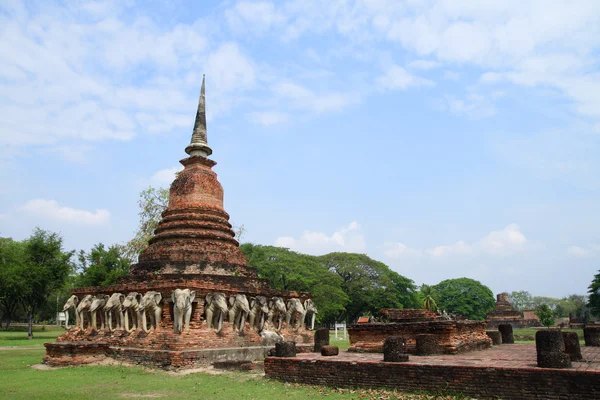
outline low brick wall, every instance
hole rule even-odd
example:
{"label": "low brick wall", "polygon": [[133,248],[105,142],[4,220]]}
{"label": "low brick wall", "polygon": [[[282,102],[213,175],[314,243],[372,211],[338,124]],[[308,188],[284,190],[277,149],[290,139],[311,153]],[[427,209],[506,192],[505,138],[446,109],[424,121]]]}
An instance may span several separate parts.
{"label": "low brick wall", "polygon": [[336,387],[382,387],[407,391],[441,391],[458,393],[479,398],[500,398],[508,400],[541,399],[600,399],[600,373],[588,371],[562,370],[535,368],[514,368],[431,365],[400,363],[342,361],[327,359],[310,360],[306,359],[266,357],[264,364],[266,377],[286,382],[322,385]]}
{"label": "low brick wall", "polygon": [[432,334],[438,336],[442,353],[453,354],[469,351],[487,349],[493,344],[485,331],[485,321],[439,321],[395,323],[382,323],[360,324],[351,325],[348,330],[351,345],[348,351],[361,352],[383,352],[383,341],[390,336],[403,336],[406,340],[407,353],[416,353],[416,336],[422,334]]}

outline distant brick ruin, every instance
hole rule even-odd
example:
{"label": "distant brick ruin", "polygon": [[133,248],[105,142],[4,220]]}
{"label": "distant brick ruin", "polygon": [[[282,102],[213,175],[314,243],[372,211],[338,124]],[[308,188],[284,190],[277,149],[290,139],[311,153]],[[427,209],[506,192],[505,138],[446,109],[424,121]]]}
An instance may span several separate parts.
{"label": "distant brick ruin", "polygon": [[421,335],[433,335],[438,343],[439,353],[446,354],[453,354],[486,349],[492,346],[492,341],[486,333],[486,321],[453,321],[426,310],[414,309],[381,309],[380,316],[388,322],[383,323],[379,322],[355,324],[350,326],[348,330],[350,341],[349,352],[382,352],[385,339],[390,336],[402,336],[406,341],[406,351],[414,355],[417,351],[417,337]]}
{"label": "distant brick ruin", "polygon": [[[542,326],[538,318],[531,318],[525,319],[518,310],[515,309],[508,301],[509,294],[505,292],[503,293],[497,294],[497,299],[495,309],[486,315],[487,327],[489,329],[498,328],[499,325],[504,324],[511,324],[514,328],[529,327],[533,327]],[[528,318],[531,314],[527,314]]]}

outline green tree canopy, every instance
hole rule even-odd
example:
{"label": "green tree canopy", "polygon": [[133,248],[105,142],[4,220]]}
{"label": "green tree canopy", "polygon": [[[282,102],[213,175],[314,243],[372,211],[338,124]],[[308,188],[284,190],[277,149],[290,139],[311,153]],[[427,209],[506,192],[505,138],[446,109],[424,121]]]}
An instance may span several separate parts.
{"label": "green tree canopy", "polygon": [[24,282],[21,278],[21,273],[27,262],[26,249],[24,242],[15,241],[10,238],[0,238],[0,310],[2,313],[2,318],[6,323],[6,330],[14,318],[20,303],[20,296],[23,290],[23,286]]}
{"label": "green tree canopy", "polygon": [[372,314],[378,313],[381,308],[420,308],[416,287],[413,281],[393,271],[386,265],[363,254],[347,253],[331,253],[318,257],[327,269],[342,278],[342,288],[349,298],[349,302],[346,306],[346,320],[353,321],[364,313],[368,312]]}
{"label": "green tree canopy", "polygon": [[81,272],[76,280],[76,285],[80,287],[95,286],[105,286],[116,283],[117,279],[129,275],[129,268],[132,261],[122,254],[122,248],[117,245],[113,245],[106,249],[103,243],[98,243],[87,253],[81,250],[78,255]]}
{"label": "green tree canopy", "polygon": [[549,327],[555,324],[555,319],[553,311],[551,310],[547,304],[541,304],[535,308],[535,314],[540,320],[540,321],[544,326]]}
{"label": "green tree canopy", "polygon": [[533,308],[533,298],[531,294],[527,291],[514,291],[509,294],[509,302],[515,309],[519,311],[528,310]]}
{"label": "green tree canopy", "polygon": [[28,333],[29,338],[33,337],[32,330],[33,318],[45,303],[51,294],[62,287],[73,268],[71,259],[73,252],[64,252],[63,247],[63,241],[60,235],[36,228],[30,238],[24,241],[26,257],[26,262],[20,270],[19,275],[22,280],[20,299],[27,313],[29,326]]}
{"label": "green tree canopy", "polygon": [[456,314],[461,314],[469,319],[478,320],[483,320],[488,312],[492,310],[495,306],[495,300],[492,291],[486,286],[475,280],[467,278],[447,279],[432,287],[438,294],[438,308]]}
{"label": "green tree canopy", "polygon": [[420,295],[421,303],[424,309],[435,312],[438,309],[436,300],[437,294],[433,288],[434,287],[424,284],[420,287]]}
{"label": "green tree canopy", "polygon": [[257,245],[247,243],[239,246],[249,260],[249,266],[257,268],[260,277],[268,280],[274,289],[312,292],[314,302],[318,309],[317,320],[323,322],[333,322],[344,311],[344,307],[348,301],[348,297],[341,287],[341,278],[328,270],[316,257],[294,252],[287,249],[278,247]]}
{"label": "green tree canopy", "polygon": [[593,315],[600,315],[600,270],[594,277],[589,287],[588,294],[589,294],[588,301],[588,305]]}

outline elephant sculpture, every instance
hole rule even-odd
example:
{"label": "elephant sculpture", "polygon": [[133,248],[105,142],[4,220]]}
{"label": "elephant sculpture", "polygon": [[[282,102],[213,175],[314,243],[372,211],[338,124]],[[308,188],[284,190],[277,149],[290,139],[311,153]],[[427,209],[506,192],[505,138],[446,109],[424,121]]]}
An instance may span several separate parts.
{"label": "elephant sculpture", "polygon": [[85,330],[85,320],[87,315],[88,321],[91,321],[90,309],[92,302],[94,298],[92,295],[85,295],[82,300],[78,304],[76,309],[77,317],[79,323],[79,327],[81,330]]}
{"label": "elephant sculpture", "polygon": [[308,299],[303,303],[306,313],[306,318],[310,318],[310,327],[309,329],[307,324],[307,329],[314,330],[315,319],[318,312],[318,311],[312,299]]}
{"label": "elephant sculpture", "polygon": [[292,298],[287,301],[286,306],[287,310],[286,315],[286,325],[288,329],[292,329],[297,330],[304,326],[304,321],[306,313],[305,309],[301,301],[297,298]]}
{"label": "elephant sculpture", "polygon": [[255,329],[259,332],[263,330],[266,319],[268,316],[269,310],[267,298],[264,296],[257,296],[250,299],[249,325],[250,329]]}
{"label": "elephant sculpture", "polygon": [[[162,307],[159,305],[162,299],[162,293],[154,291],[149,291],[144,294],[141,300],[140,307],[139,309],[142,323],[142,329],[147,332],[152,329],[157,329],[161,321],[162,313]],[[147,323],[149,319],[150,324]],[[148,329],[148,324],[150,326]]]}
{"label": "elephant sculpture", "polygon": [[107,295],[99,295],[94,297],[91,304],[90,308],[91,320],[91,325],[93,330],[97,330],[97,312],[100,311],[100,328],[105,330],[106,324],[106,317],[107,313],[105,309],[106,302],[110,297]]}
{"label": "elephant sculpture", "polygon": [[[141,327],[140,318],[141,320],[140,312],[142,297],[141,293],[134,292],[130,292],[125,298],[123,302],[124,316],[125,329],[128,333]],[[131,326],[128,324],[131,318]]]}
{"label": "elephant sculpture", "polygon": [[[124,329],[123,318],[123,303],[125,299],[124,295],[120,293],[113,293],[106,301],[105,308],[106,313],[107,311],[108,326],[108,330],[112,331],[115,329]],[[113,314],[115,317],[115,325],[113,328],[112,319]]]}
{"label": "elephant sculpture", "polygon": [[175,333],[180,333],[189,330],[189,324],[192,313],[192,303],[195,298],[196,292],[188,289],[176,289],[172,292],[173,310],[173,325]]}
{"label": "elephant sculpture", "polygon": [[269,324],[278,324],[277,331],[280,331],[282,327],[284,319],[286,318],[286,305],[282,297],[272,297],[269,303],[269,307],[268,320]]}
{"label": "elephant sculpture", "polygon": [[205,304],[206,320],[208,328],[214,328],[218,334],[221,330],[223,325],[223,321],[224,317],[228,315],[228,307],[226,297],[224,293],[218,292],[210,293],[206,296],[205,300]]}
{"label": "elephant sculpture", "polygon": [[244,330],[246,320],[248,317],[250,310],[249,304],[246,296],[242,294],[237,294],[229,297],[229,319],[231,326],[233,330],[239,330],[240,332]]}
{"label": "elephant sculpture", "polygon": [[65,328],[69,330],[69,309],[73,309],[75,316],[76,320],[75,325],[77,328],[80,324],[79,323],[79,315],[77,312],[77,306],[79,302],[79,300],[78,296],[74,295],[72,295],[67,301],[64,305],[62,310],[65,314]]}

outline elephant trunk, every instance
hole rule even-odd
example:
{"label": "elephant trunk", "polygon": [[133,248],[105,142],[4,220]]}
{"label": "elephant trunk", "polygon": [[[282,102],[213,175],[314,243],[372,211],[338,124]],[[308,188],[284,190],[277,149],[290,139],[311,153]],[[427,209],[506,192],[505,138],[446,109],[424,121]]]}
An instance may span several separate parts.
{"label": "elephant trunk", "polygon": [[124,313],[124,319],[125,331],[127,332],[131,332],[129,322],[129,311],[126,310]]}
{"label": "elephant trunk", "polygon": [[148,332],[147,323],[147,318],[146,313],[143,309],[141,312],[142,324],[142,328],[144,332]]}
{"label": "elephant trunk", "polygon": [[219,316],[217,326],[216,332],[218,333],[221,332],[223,323],[223,318],[224,312],[220,311],[222,312],[219,312]]}

